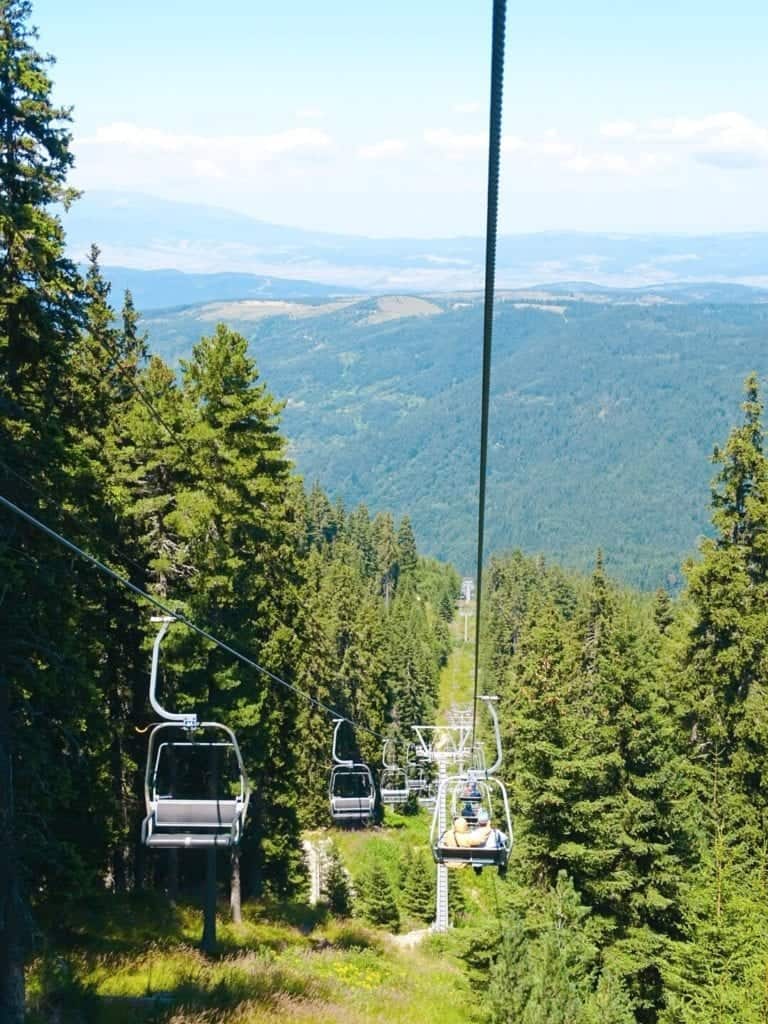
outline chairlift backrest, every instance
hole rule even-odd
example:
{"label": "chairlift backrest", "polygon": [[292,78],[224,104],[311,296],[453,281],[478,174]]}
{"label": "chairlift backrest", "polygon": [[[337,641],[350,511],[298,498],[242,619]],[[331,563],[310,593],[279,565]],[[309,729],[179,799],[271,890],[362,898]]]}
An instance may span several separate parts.
{"label": "chairlift backrest", "polygon": [[455,820],[444,832],[440,834],[441,811],[445,808],[449,810],[451,793],[466,783],[466,776],[443,779],[439,787],[434,810],[430,835],[434,858],[437,862],[451,866],[469,865],[478,870],[487,867],[497,867],[501,873],[506,869],[513,838],[511,814],[507,792],[503,783],[496,776],[484,780],[486,808],[491,814],[490,828],[482,828],[475,819],[474,827],[462,833],[459,829],[460,821]]}

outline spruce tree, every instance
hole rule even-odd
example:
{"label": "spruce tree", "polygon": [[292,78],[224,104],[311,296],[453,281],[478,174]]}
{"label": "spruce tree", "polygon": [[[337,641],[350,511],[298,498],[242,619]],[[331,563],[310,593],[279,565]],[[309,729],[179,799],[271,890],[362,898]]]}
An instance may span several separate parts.
{"label": "spruce tree", "polygon": [[397,560],[400,577],[411,578],[416,571],[418,564],[418,557],[416,541],[410,518],[406,514],[400,521],[397,533]]}
{"label": "spruce tree", "polygon": [[337,916],[346,917],[350,915],[352,907],[352,895],[349,877],[337,846],[332,843],[325,854],[323,869],[322,893],[332,913]]}
{"label": "spruce tree", "polygon": [[[51,103],[50,61],[35,50],[36,31],[29,23],[31,8],[27,0],[0,0],[0,276],[0,468],[5,496],[37,512],[38,490],[28,490],[19,477],[29,478],[34,488],[51,489],[62,498],[63,435],[59,410],[62,394],[62,372],[82,318],[82,299],[77,271],[65,254],[62,226],[52,207],[56,204],[68,205],[76,195],[65,183],[73,159],[70,151],[69,112]],[[11,523],[4,512],[0,544],[0,572],[5,594],[26,593],[26,603],[5,600],[2,644],[0,648],[0,1019],[20,1024],[24,1013],[24,956],[29,931],[16,841],[21,822],[14,818],[13,779],[19,785],[18,767],[25,759],[20,751],[28,718],[21,704],[37,713],[60,692],[62,673],[51,672],[43,694],[38,683],[56,648],[58,614],[66,613],[71,592],[61,556],[51,555],[48,588],[22,574],[21,563],[31,566],[39,559],[38,539],[21,523]]]}
{"label": "spruce tree", "polygon": [[[688,592],[696,614],[689,636],[687,656],[690,695],[685,726],[694,743],[691,752],[700,764],[709,764],[711,776],[716,752],[722,774],[721,783],[742,799],[741,821],[738,825],[754,848],[762,834],[768,805],[768,705],[766,698],[768,651],[768,461],[764,453],[763,409],[757,377],[753,373],[745,381],[744,423],[732,431],[723,450],[716,449],[713,459],[720,468],[713,485],[712,504],[716,536],[701,543],[701,560],[687,566]],[[702,778],[704,801],[711,786],[709,779]]]}
{"label": "spruce tree", "polygon": [[413,859],[405,883],[403,891],[403,905],[409,913],[420,921],[429,922],[434,918],[435,906],[435,896],[434,887],[435,875],[433,866],[428,862],[423,854],[419,853]]}
{"label": "spruce tree", "polygon": [[386,927],[393,932],[398,930],[400,920],[399,913],[393,890],[386,871],[379,862],[375,862],[369,870],[360,878],[358,887],[359,891],[357,906],[364,917],[373,924]]}

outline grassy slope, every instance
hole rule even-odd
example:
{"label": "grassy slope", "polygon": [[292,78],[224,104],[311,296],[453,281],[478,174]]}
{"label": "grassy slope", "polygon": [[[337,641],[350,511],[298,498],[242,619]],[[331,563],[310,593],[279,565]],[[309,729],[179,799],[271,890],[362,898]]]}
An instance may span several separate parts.
{"label": "grassy slope", "polygon": [[[444,721],[447,711],[455,705],[467,705],[472,701],[475,629],[475,601],[466,604],[461,602],[458,614],[450,626],[453,645],[453,649],[447,663],[442,670],[440,682],[440,699],[437,717],[438,721]],[[468,612],[466,627],[467,643],[464,642],[465,630],[465,622],[461,612]]]}
{"label": "grassy slope", "polygon": [[301,908],[285,908],[279,913],[247,906],[242,927],[219,922],[220,954],[207,959],[194,947],[201,930],[200,911],[160,901],[110,899],[68,919],[66,931],[59,926],[56,948],[32,965],[29,982],[33,1024],[59,1013],[66,1019],[112,1024],[142,1020],[180,1024],[248,1024],[294,1020],[312,1023],[367,1024],[378,1021],[419,1024],[432,1020],[458,1024],[468,1021],[469,986],[453,959],[423,949],[399,951],[385,935],[353,923],[341,923]]}

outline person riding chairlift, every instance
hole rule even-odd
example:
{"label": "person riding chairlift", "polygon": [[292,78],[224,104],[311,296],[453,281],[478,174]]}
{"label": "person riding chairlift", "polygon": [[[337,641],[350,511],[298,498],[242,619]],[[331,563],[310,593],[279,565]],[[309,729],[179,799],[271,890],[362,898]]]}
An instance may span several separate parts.
{"label": "person riding chairlift", "polygon": [[474,820],[479,806],[482,800],[482,795],[476,781],[467,784],[462,792],[461,800],[463,801],[461,815]]}
{"label": "person riding chairlift", "polygon": [[498,848],[506,845],[507,837],[501,830],[492,828],[488,812],[481,808],[477,815],[477,826],[471,830],[465,818],[461,816],[455,818],[451,828],[447,829],[440,838],[439,845],[448,848]]}
{"label": "person riding chairlift", "polygon": [[487,811],[481,807],[477,814],[477,824],[470,834],[470,841],[468,845],[473,847],[500,848],[507,844],[507,836],[503,831],[492,827],[490,817]]}

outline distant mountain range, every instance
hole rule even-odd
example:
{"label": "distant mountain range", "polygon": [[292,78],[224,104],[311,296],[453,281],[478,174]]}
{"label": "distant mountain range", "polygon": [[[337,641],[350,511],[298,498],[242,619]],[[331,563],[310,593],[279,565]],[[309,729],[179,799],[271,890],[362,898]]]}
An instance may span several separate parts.
{"label": "distant mountain range", "polygon": [[[70,249],[76,258],[83,259],[92,241],[101,246],[104,264],[146,270],[171,269],[193,273],[234,273],[316,282],[344,292],[354,288],[376,292],[418,292],[482,287],[483,238],[370,238],[309,231],[271,224],[224,209],[169,201],[136,194],[93,191],[85,195],[63,216]],[[514,287],[587,280],[603,287],[631,287],[675,282],[690,283],[719,281],[768,287],[768,234],[688,235],[632,235],[547,232],[500,237],[497,262],[499,286]]]}
{"label": "distant mountain range", "polygon": [[206,274],[186,273],[175,270],[144,270],[107,266],[102,268],[103,275],[112,284],[112,297],[115,305],[120,305],[124,291],[129,289],[138,308],[144,310],[175,307],[221,300],[244,299],[298,299],[309,300],[357,293],[357,289],[342,289],[309,281],[268,277],[242,273],[220,273]]}
{"label": "distant mountain range", "polygon": [[[707,528],[711,451],[739,418],[741,383],[750,370],[768,374],[768,291],[717,283],[622,290],[575,284],[500,292],[494,333],[487,538],[490,552],[517,546],[546,553],[576,567],[587,568],[601,545],[614,572],[644,586],[679,582],[679,564]],[[304,301],[263,298],[205,303],[146,316],[152,347],[174,362],[221,319],[246,335],[269,389],[287,402],[282,423],[298,468],[309,482],[317,478],[331,495],[412,516],[421,548],[471,572],[476,528],[482,303],[478,292],[432,293],[417,296],[317,297]]]}

